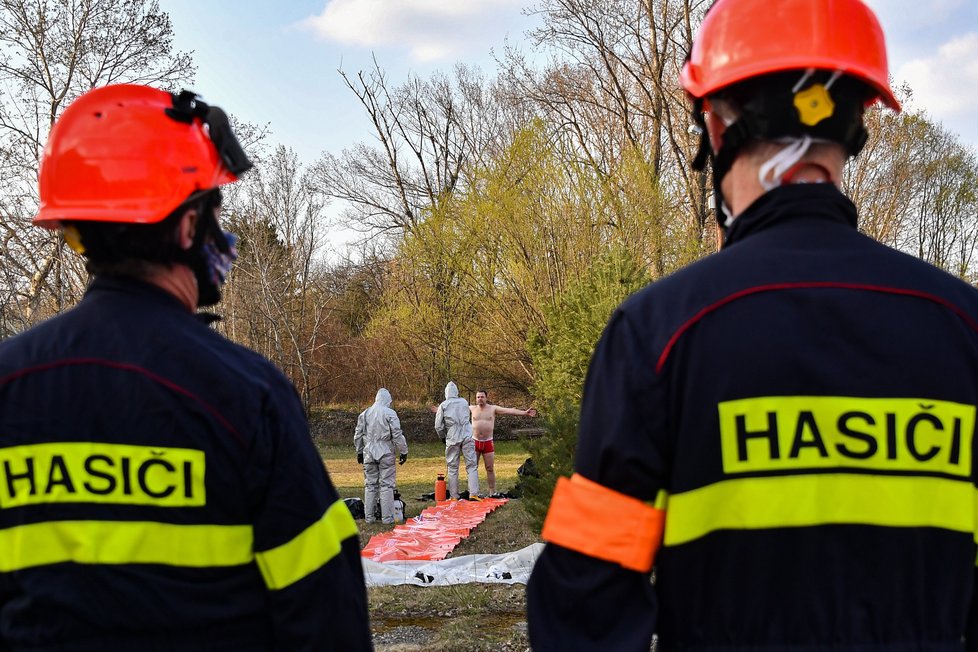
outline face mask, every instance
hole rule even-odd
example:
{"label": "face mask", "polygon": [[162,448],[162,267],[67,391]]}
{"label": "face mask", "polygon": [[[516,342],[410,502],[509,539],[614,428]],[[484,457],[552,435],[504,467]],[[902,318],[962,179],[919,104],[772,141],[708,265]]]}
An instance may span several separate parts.
{"label": "face mask", "polygon": [[199,296],[199,305],[206,306],[217,304],[221,297],[221,288],[225,282],[233,264],[237,257],[236,243],[238,239],[234,234],[222,230],[223,237],[226,243],[226,251],[222,251],[214,242],[207,242],[200,248],[200,265],[194,267],[198,282]]}
{"label": "face mask", "polygon": [[234,262],[238,256],[236,245],[238,238],[230,232],[222,231],[227,247],[227,251],[223,252],[212,242],[205,243],[203,250],[209,275],[209,281],[218,288],[224,284]]}

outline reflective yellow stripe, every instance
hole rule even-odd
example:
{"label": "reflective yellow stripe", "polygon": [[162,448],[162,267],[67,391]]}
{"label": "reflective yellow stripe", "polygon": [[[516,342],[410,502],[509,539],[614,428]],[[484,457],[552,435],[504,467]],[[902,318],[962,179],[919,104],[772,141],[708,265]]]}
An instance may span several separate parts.
{"label": "reflective yellow stripe", "polygon": [[358,534],[357,527],[344,501],[337,501],[327,509],[322,518],[288,542],[270,550],[256,553],[256,559],[268,589],[283,589],[322,567],[340,552],[342,541]]}
{"label": "reflective yellow stripe", "polygon": [[117,564],[148,563],[184,567],[207,567],[243,565],[253,560],[253,537],[251,526],[181,525],[151,522],[105,521],[55,521],[20,526],[0,530],[0,573],[44,565],[65,562],[88,564]]}
{"label": "reflective yellow stripe", "polygon": [[933,527],[974,534],[976,519],[976,492],[971,482],[940,478],[851,474],[810,474],[795,476],[731,479],[694,490],[669,495],[664,540],[664,546],[674,546],[689,542],[715,531],[799,527],[829,524],[863,524],[894,527]]}

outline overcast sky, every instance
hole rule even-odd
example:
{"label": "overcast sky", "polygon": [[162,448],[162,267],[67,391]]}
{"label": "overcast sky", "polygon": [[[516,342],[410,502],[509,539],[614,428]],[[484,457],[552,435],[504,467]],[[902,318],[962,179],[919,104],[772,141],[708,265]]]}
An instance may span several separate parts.
{"label": "overcast sky", "polygon": [[[448,71],[457,61],[480,66],[489,73],[495,69],[491,53],[501,51],[507,39],[514,45],[526,45],[525,32],[537,22],[521,10],[533,0],[290,0],[283,2],[252,0],[160,0],[160,5],[173,19],[176,49],[193,52],[198,68],[196,91],[245,121],[271,125],[273,143],[282,143],[296,150],[306,164],[315,161],[324,150],[338,153],[344,146],[373,137],[355,97],[344,87],[337,68],[353,73],[370,67],[374,55],[394,86],[411,72],[425,76],[438,69]],[[961,136],[964,142],[978,148],[978,119],[972,116],[978,106],[978,0],[867,0],[879,16],[887,36],[891,71],[897,83],[907,81],[914,90],[913,108],[926,110],[930,116]]]}

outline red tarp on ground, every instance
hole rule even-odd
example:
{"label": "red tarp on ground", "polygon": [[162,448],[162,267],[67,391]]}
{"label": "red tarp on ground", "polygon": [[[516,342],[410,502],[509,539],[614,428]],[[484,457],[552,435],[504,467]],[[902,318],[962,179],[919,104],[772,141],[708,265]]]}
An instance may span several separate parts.
{"label": "red tarp on ground", "polygon": [[427,560],[436,561],[444,559],[469,532],[485,519],[489,512],[506,503],[507,499],[487,499],[480,501],[444,501],[423,510],[421,514],[396,527],[390,532],[375,534],[361,552],[362,556],[377,562],[385,562],[397,560]]}

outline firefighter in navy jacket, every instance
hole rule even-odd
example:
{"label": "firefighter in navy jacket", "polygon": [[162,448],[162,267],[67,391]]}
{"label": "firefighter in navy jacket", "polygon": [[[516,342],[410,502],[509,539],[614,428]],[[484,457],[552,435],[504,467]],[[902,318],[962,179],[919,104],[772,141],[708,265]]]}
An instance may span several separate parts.
{"label": "firefighter in navy jacket", "polygon": [[559,480],[543,530],[547,544],[528,583],[529,633],[534,650],[647,650],[655,631],[660,650],[739,651],[751,650],[942,651],[978,649],[975,585],[975,425],[978,396],[978,294],[964,282],[859,234],[855,207],[838,189],[845,159],[858,153],[865,139],[862,108],[875,101],[900,109],[888,86],[884,38],[874,15],[859,0],[718,0],[705,18],[681,78],[705,130],[700,165],[709,156],[727,231],[724,250],[640,291],[616,309],[593,355],[585,385],[574,477]]}
{"label": "firefighter in navy jacket", "polygon": [[34,223],[61,230],[70,246],[84,253],[94,280],[78,306],[0,344],[0,650],[367,650],[371,645],[356,527],[314,450],[299,398],[289,381],[264,358],[223,338],[193,313],[198,306],[214,304],[235,253],[233,238],[218,227],[220,187],[251,167],[221,112],[188,93],[174,95],[143,86],[115,85],[90,91],[68,107],[53,128],[42,159],[39,179],[41,206]]}

